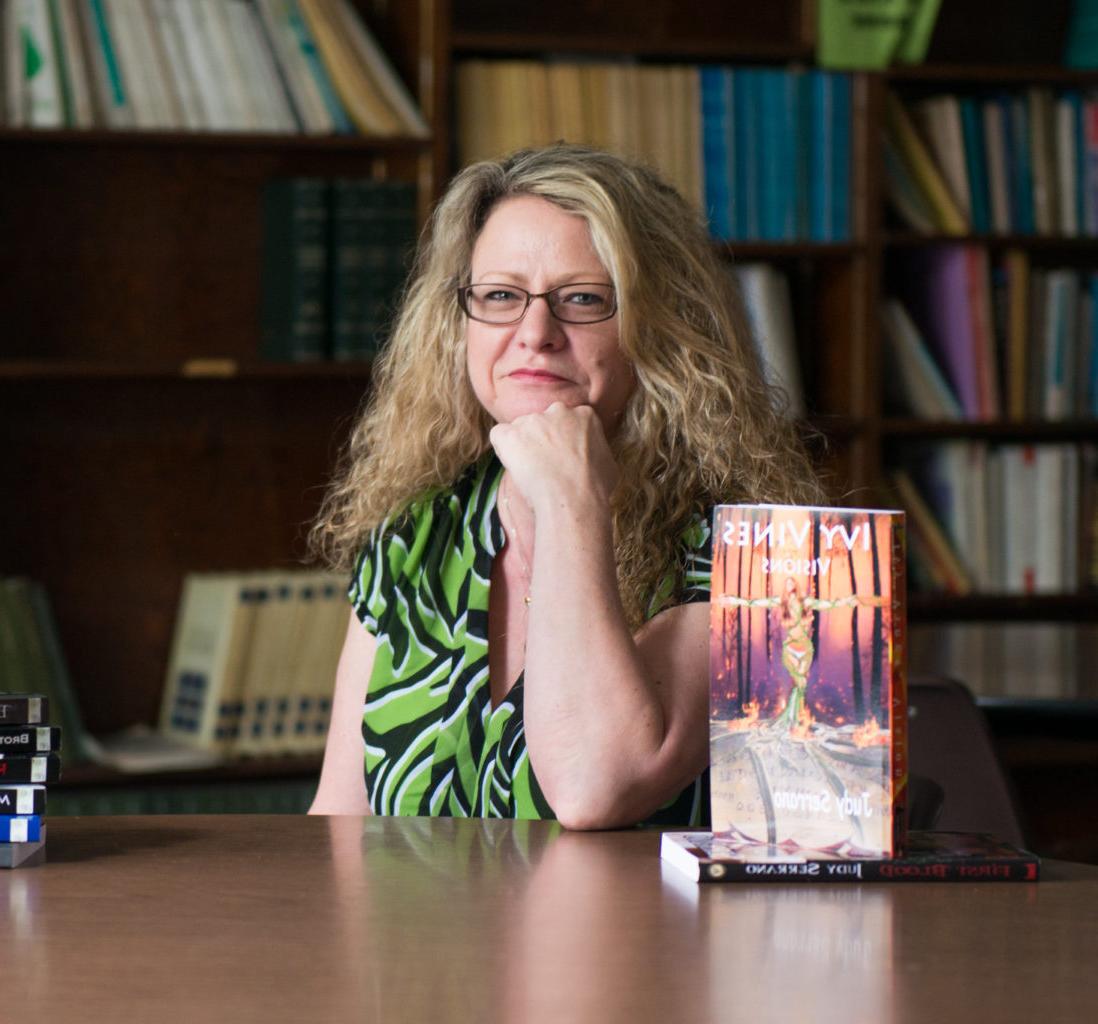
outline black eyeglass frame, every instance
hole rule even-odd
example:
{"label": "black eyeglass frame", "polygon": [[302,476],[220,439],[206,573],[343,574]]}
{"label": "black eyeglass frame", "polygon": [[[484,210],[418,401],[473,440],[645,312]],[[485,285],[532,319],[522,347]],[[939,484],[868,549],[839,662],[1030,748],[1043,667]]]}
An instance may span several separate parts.
{"label": "black eyeglass frame", "polygon": [[[618,309],[614,285],[603,282],[579,281],[565,284],[541,293],[532,293],[520,286],[498,282],[478,282],[457,286],[456,290],[459,307],[466,316],[475,321],[493,326],[508,326],[520,322],[525,316],[534,300],[540,298],[545,299],[551,315],[560,322],[575,325],[586,325],[604,322],[616,315]],[[563,289],[580,287],[593,286],[609,289],[612,308],[609,313],[596,319],[578,320],[568,320],[558,315],[550,296]],[[522,293],[527,297],[520,314],[510,321],[486,320],[471,313],[468,306],[468,293],[472,288],[492,285]]]}

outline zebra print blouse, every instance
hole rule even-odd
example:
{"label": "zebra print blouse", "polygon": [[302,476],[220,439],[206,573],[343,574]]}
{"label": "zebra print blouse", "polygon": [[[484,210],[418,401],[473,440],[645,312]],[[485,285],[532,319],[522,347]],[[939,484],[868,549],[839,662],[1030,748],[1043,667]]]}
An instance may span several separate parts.
{"label": "zebra print blouse", "polygon": [[[523,680],[521,675],[499,706],[491,708],[487,647],[490,574],[494,557],[506,541],[495,506],[503,467],[491,454],[472,466],[452,488],[417,502],[397,524],[382,524],[372,535],[355,565],[349,595],[357,616],[379,641],[364,706],[365,773],[371,807],[376,814],[543,818],[555,817],[530,767],[523,724]],[[686,578],[681,602],[708,601],[711,564],[710,526],[699,518],[683,536]],[[705,824],[707,793],[700,777],[647,823]]]}

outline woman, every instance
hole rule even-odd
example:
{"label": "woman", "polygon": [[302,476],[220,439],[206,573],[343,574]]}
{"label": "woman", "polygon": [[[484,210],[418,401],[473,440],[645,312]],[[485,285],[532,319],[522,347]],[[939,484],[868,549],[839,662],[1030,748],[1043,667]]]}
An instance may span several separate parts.
{"label": "woman", "polygon": [[330,732],[313,812],[555,817],[570,828],[612,827],[657,819],[684,823],[702,820],[700,774],[707,763],[709,508],[718,501],[797,501],[818,497],[810,468],[760,371],[738,315],[728,272],[714,255],[704,225],[682,199],[648,170],[604,153],[564,144],[471,166],[458,175],[439,204],[387,350],[378,362],[371,398],[312,535],[332,565],[353,567],[352,614],[337,677]]}

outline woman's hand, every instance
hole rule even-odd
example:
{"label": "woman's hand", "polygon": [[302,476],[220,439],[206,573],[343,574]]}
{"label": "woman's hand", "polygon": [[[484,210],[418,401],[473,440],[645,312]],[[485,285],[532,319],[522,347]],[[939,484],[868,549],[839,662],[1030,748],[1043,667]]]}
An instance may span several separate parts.
{"label": "woman's hand", "polygon": [[509,423],[499,423],[490,431],[490,441],[518,490],[537,516],[539,512],[545,514],[562,505],[588,504],[604,512],[608,509],[611,494],[617,483],[619,471],[598,416],[590,406],[570,407],[555,401],[544,412],[521,416]]}

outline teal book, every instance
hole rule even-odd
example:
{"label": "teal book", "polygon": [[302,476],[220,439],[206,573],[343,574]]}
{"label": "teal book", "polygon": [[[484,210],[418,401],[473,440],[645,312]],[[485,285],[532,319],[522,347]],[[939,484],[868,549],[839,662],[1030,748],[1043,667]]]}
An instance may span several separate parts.
{"label": "teal book", "polygon": [[315,178],[291,178],[270,180],[264,187],[262,217],[263,226],[261,299],[260,354],[265,360],[285,362],[310,362],[324,359],[328,326],[329,182]]}
{"label": "teal book", "polygon": [[973,231],[978,234],[988,234],[991,228],[989,202],[989,191],[984,142],[983,123],[979,101],[973,97],[960,97],[959,101],[965,156],[966,170],[970,188],[971,212]]}

